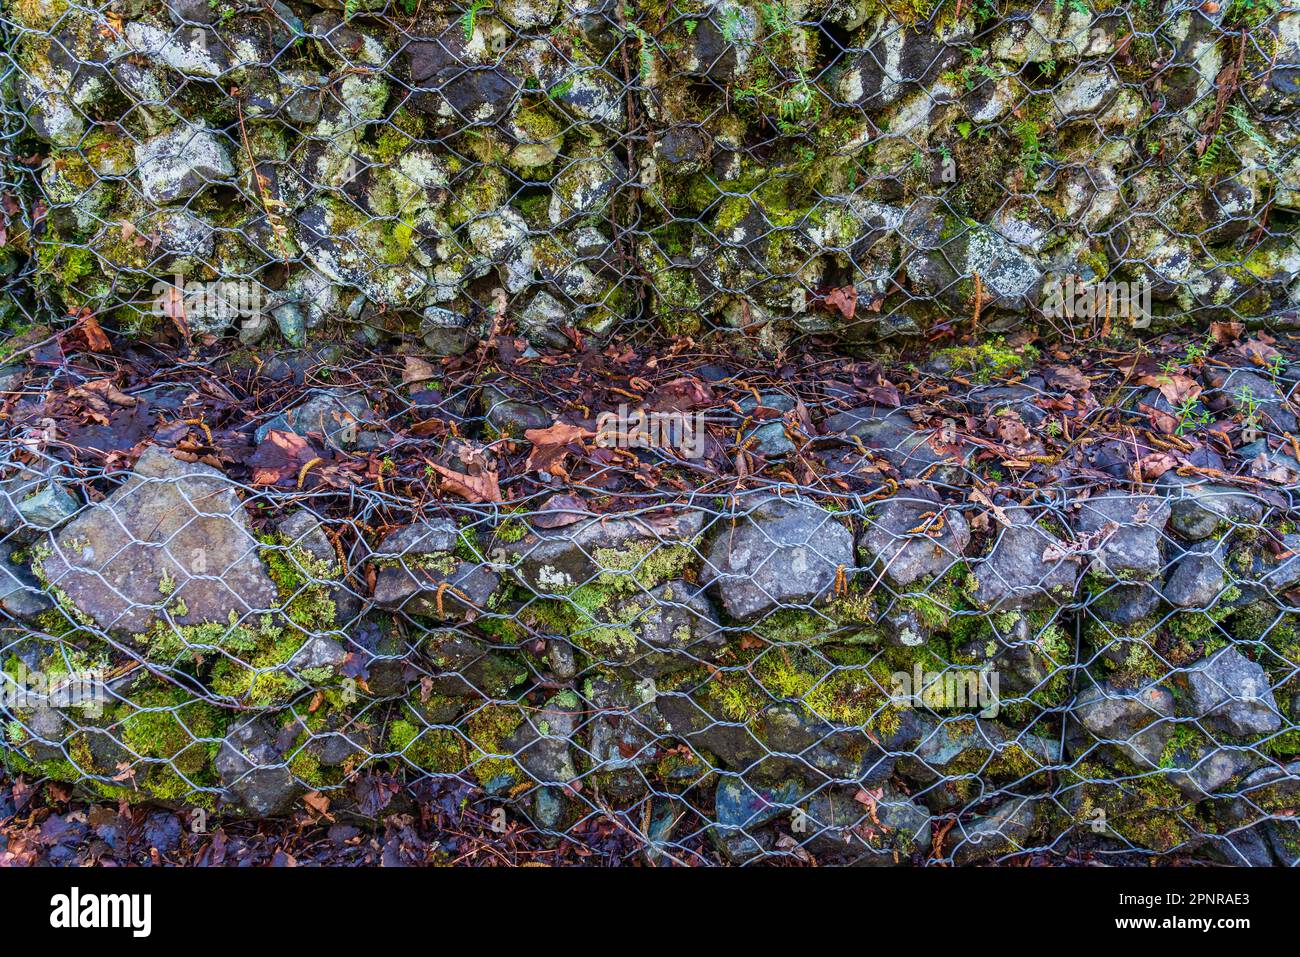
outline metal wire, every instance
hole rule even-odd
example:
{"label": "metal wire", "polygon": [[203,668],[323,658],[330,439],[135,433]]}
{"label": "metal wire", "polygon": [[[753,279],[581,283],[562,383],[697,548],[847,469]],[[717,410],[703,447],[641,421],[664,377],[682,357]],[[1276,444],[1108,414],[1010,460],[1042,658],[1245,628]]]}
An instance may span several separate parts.
{"label": "metal wire", "polygon": [[[1057,5],[772,3],[347,3],[342,11],[292,3],[12,3],[0,15],[4,305],[13,373],[0,440],[0,657],[5,760],[12,770],[74,783],[87,795],[275,817],[323,795],[335,812],[374,817],[373,782],[461,781],[547,840],[583,845],[611,821],[649,863],[959,864],[1031,860],[1296,863],[1298,691],[1295,379],[1284,356],[1214,363],[1208,326],[1295,326],[1293,10],[1264,4]],[[620,394],[560,367],[529,361],[510,374],[477,375],[484,341],[529,359],[590,341],[709,335],[771,353],[828,345],[849,356],[972,318],[995,345],[935,354],[904,401],[870,400],[846,358],[797,381],[731,361],[691,367],[706,444],[738,443],[743,482],[677,450],[591,452],[597,418]],[[1117,325],[1192,330],[1194,388],[1173,398],[1129,369],[1095,375],[1079,427],[1138,430],[1163,416],[1179,425],[1146,457],[1050,430],[1071,388],[1037,374],[1009,382],[998,362],[1027,316],[1104,344]],[[64,361],[75,334],[95,353],[95,329],[138,344],[112,368]],[[973,422],[1012,422],[1026,458],[1008,464],[969,438]],[[1042,305],[1059,277],[1109,293],[1078,316]],[[523,471],[503,467],[559,420],[584,431]],[[1149,315],[1111,310],[1117,282],[1149,290]],[[1216,419],[1243,431],[1235,450],[1206,439]],[[228,343],[221,363],[197,354]]]}

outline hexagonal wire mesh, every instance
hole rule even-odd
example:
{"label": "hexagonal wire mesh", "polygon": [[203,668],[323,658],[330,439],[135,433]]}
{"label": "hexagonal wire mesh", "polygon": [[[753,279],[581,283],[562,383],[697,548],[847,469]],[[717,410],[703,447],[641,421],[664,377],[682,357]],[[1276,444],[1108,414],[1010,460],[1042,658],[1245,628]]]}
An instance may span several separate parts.
{"label": "hexagonal wire mesh", "polygon": [[[758,374],[713,368],[695,381],[707,425],[760,455],[748,490],[669,451],[609,452],[570,476],[558,441],[534,478],[497,475],[524,432],[551,428],[560,404],[590,422],[614,398],[560,368],[477,379],[475,343],[503,338],[527,358],[611,335],[720,333],[775,349],[830,343],[850,353],[972,316],[984,330],[1011,332],[1028,312],[1102,341],[1114,323],[1292,322],[1295,14],[1278,4],[913,4],[678,2],[347,3],[342,11],[295,3],[9,3],[2,17],[6,322],[28,367],[4,437],[6,760],[101,795],[282,814],[309,791],[372,813],[353,785],[378,775],[461,783],[552,839],[582,844],[611,821],[651,863],[825,859],[886,864],[1132,854],[1296,861],[1296,650],[1295,422],[1284,364],[1208,381],[1261,437],[1237,467],[1190,449],[1181,425],[1206,413],[1194,393],[1149,395],[1127,374],[1081,420],[1175,418],[1169,468],[1135,491],[1105,490],[1151,474],[1089,462],[1067,480],[1003,485],[943,419],[953,408],[899,409],[828,366],[804,393]],[[293,346],[341,325],[362,345],[418,336],[448,374],[388,356],[263,360],[250,350],[277,334]],[[108,376],[48,360],[50,316],[68,316],[93,353],[103,328],[142,345]],[[1061,392],[1042,381],[974,388],[962,413],[1016,408],[1021,428],[1042,426]],[[222,368],[149,350],[175,326],[186,343],[238,338],[251,352]],[[1089,309],[1041,307],[1056,276],[1106,291]]]}

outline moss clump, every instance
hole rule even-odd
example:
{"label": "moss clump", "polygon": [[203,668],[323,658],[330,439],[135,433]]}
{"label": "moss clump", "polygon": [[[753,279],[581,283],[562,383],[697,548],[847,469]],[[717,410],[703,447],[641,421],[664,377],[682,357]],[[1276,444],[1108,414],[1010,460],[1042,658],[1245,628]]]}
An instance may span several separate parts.
{"label": "moss clump", "polygon": [[756,720],[767,706],[783,700],[805,707],[810,714],[836,724],[888,735],[898,728],[901,713],[890,703],[891,669],[884,657],[860,646],[822,646],[815,652],[789,648],[771,648],[751,659],[746,668],[718,671],[710,677],[702,676],[695,695],[704,708],[722,720],[748,722]]}
{"label": "moss clump", "polygon": [[1196,813],[1195,803],[1187,798],[1161,773],[1142,773],[1124,768],[1118,772],[1114,769],[1085,762],[1073,768],[1059,772],[1061,789],[1066,793],[1078,792],[1075,820],[1085,825],[1093,823],[1102,827],[1102,832],[1117,835],[1137,849],[1157,853],[1166,853],[1217,830],[1213,822]]}
{"label": "moss clump", "polygon": [[[613,588],[596,582],[580,587],[564,599],[534,602],[521,612],[521,618],[528,627],[566,637],[597,660],[625,660],[635,654],[639,640],[639,631],[635,624],[647,607],[626,598],[620,599]],[[631,578],[619,578],[620,582],[633,582]]]}
{"label": "moss clump", "polygon": [[423,727],[415,721],[403,718],[393,722],[390,726],[387,742],[388,749],[397,752],[401,758],[425,772],[440,774],[454,774],[466,768],[471,763],[463,740],[451,729]]}
{"label": "moss clump", "polygon": [[522,771],[503,743],[519,726],[524,718],[518,706],[496,703],[483,706],[468,717],[465,723],[468,736],[478,752],[471,756],[473,775],[487,791],[495,793],[510,787],[522,778]]}
{"label": "moss clump", "polygon": [[595,580],[597,584],[616,591],[639,592],[638,585],[647,589],[671,580],[683,578],[698,555],[696,541],[670,545],[651,540],[635,540],[621,548],[596,548],[593,553],[593,558],[602,571]]}
{"label": "moss clump", "polygon": [[941,350],[936,355],[936,359],[945,360],[954,370],[968,373],[975,382],[986,382],[1011,376],[1032,365],[1038,360],[1039,352],[1035,346],[1026,344],[1018,347],[1007,346],[1003,337],[998,338],[973,346],[956,346]]}
{"label": "moss clump", "polygon": [[268,547],[261,549],[261,557],[278,592],[281,612],[292,622],[307,631],[329,630],[335,626],[336,606],[331,596],[331,582],[337,579],[339,570],[335,561],[319,559],[300,546],[292,545],[279,534],[262,539]]}
{"label": "moss clump", "polygon": [[220,711],[180,689],[168,687],[147,690],[136,696],[131,704],[122,706],[129,712],[121,719],[121,740],[128,749],[145,760],[132,768],[134,783],[141,792],[159,800],[183,800],[195,795],[197,788],[215,786],[217,778],[210,764],[225,732],[226,716]]}

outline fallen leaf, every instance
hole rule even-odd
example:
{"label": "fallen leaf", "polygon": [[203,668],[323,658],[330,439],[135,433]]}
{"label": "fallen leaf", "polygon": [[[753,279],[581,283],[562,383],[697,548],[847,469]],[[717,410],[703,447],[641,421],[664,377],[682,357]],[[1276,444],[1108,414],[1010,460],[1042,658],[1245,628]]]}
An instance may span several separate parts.
{"label": "fallen leaf", "polygon": [[436,463],[430,463],[430,467],[443,477],[443,486],[449,491],[473,503],[493,503],[503,501],[498,483],[498,475],[496,471],[484,470],[476,474],[458,472]]}
{"label": "fallen leaf", "polygon": [[427,361],[414,356],[406,356],[401,382],[402,386],[429,381],[437,377],[433,366]]}
{"label": "fallen leaf", "polygon": [[576,496],[568,494],[557,494],[548,499],[538,514],[529,518],[529,524],[542,529],[552,529],[566,526],[581,521],[590,510],[586,502]]}
{"label": "fallen leaf", "polygon": [[857,306],[857,288],[852,285],[846,285],[831,291],[825,298],[825,302],[828,308],[838,310],[845,319],[853,319]]}

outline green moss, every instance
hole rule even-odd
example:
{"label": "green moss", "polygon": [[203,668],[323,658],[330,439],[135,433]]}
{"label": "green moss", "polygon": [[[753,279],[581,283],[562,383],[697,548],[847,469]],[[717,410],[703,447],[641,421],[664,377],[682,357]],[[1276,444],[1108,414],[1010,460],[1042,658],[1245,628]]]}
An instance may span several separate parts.
{"label": "green moss", "polygon": [[336,561],[317,558],[300,546],[292,544],[278,534],[262,539],[267,546],[259,551],[277,591],[280,601],[279,610],[292,622],[307,631],[331,630],[335,624],[336,606],[331,596],[331,583],[338,579],[339,569]]}
{"label": "green moss", "polygon": [[509,520],[496,527],[495,536],[498,541],[508,544],[517,543],[526,537],[529,532],[527,525],[521,521]]}
{"label": "green moss", "polygon": [[1162,774],[1124,770],[1119,773],[1107,767],[1086,763],[1059,772],[1062,788],[1079,793],[1079,803],[1074,818],[1082,827],[1093,821],[1103,824],[1105,830],[1126,840],[1138,849],[1158,853],[1165,853],[1217,830],[1212,821],[1196,813],[1195,803],[1189,800]]}
{"label": "green moss", "polygon": [[1014,375],[1037,361],[1040,352],[1034,345],[1014,347],[1007,346],[1001,336],[978,345],[950,347],[936,352],[936,358],[947,360],[955,370],[968,373],[975,382],[986,382]]}
{"label": "green moss", "polygon": [[668,581],[680,578],[698,557],[697,541],[673,545],[667,545],[657,541],[635,540],[623,548],[599,548],[594,550],[592,557],[602,570],[595,580],[597,584],[617,591],[638,592],[637,585],[648,589]]}
{"label": "green moss", "polygon": [[399,719],[390,725],[387,743],[388,749],[399,753],[403,758],[423,771],[431,773],[450,774],[459,772],[470,764],[464,743],[461,738],[449,729],[423,727],[411,720]]}
{"label": "green moss", "polygon": [[470,770],[484,788],[495,793],[511,786],[521,778],[522,771],[504,746],[505,739],[511,735],[523,721],[523,715],[517,706],[493,703],[482,706],[467,718],[465,724],[468,736],[479,753],[472,756],[473,764]]}
{"label": "green moss", "polygon": [[694,694],[706,709],[725,721],[754,722],[768,705],[778,701],[788,701],[827,721],[888,735],[898,727],[900,712],[890,704],[891,666],[882,656],[859,646],[822,646],[815,652],[793,648],[771,648],[752,660],[746,668],[722,670],[710,675],[697,675],[700,685]]}

